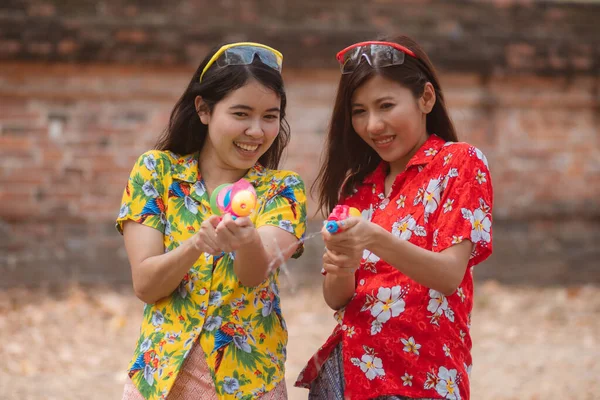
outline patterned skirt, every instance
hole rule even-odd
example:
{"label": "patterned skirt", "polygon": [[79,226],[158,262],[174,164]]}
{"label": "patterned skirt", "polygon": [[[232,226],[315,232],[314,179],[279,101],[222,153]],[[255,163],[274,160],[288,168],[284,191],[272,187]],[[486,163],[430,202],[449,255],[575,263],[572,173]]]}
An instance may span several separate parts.
{"label": "patterned skirt", "polygon": [[[167,400],[184,400],[195,399],[218,400],[216,391],[204,353],[199,345],[195,343],[189,353],[177,377],[171,390],[168,395]],[[287,400],[287,392],[285,380],[282,380],[273,390],[260,397],[261,400]],[[145,400],[129,378],[125,385],[122,400]]]}
{"label": "patterned skirt", "polygon": [[[342,352],[342,346],[341,343],[334,348],[329,357],[322,366],[316,379],[313,381],[309,390],[309,400],[345,400],[344,393],[345,387]],[[386,395],[375,398],[372,400],[435,400],[433,399],[413,399],[403,396]]]}

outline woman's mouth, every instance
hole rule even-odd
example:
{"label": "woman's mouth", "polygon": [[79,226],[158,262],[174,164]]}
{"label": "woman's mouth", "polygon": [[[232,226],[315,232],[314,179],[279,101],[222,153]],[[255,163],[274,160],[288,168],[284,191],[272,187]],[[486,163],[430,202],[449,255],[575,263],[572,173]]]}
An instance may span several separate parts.
{"label": "woman's mouth", "polygon": [[378,137],[377,139],[373,139],[373,143],[374,143],[376,147],[383,148],[381,147],[386,147],[395,140],[395,136],[384,136],[382,137]]}
{"label": "woman's mouth", "polygon": [[251,153],[252,153],[256,152],[260,146],[260,144],[250,144],[246,143],[234,142],[234,145],[240,150],[244,152]]}

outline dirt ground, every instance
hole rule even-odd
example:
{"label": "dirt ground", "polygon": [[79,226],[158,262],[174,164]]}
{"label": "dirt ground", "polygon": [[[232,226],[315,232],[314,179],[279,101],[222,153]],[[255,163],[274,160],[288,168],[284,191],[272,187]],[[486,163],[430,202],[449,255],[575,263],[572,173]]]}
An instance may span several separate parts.
{"label": "dirt ground", "polygon": [[[59,293],[44,289],[11,289],[0,292],[0,400],[54,399],[59,400],[93,400],[120,399],[127,364],[135,343],[141,318],[142,305],[127,287],[114,288],[73,286]],[[503,286],[489,280],[477,286],[472,332],[474,344],[473,355],[472,400],[535,400],[556,399],[593,400],[600,399],[600,286],[582,286],[563,288],[532,288]],[[309,355],[313,353],[328,335],[335,322],[323,301],[318,288],[304,288],[282,293],[284,310],[290,333],[287,369],[290,400],[306,399],[307,391],[291,387],[292,383]]]}

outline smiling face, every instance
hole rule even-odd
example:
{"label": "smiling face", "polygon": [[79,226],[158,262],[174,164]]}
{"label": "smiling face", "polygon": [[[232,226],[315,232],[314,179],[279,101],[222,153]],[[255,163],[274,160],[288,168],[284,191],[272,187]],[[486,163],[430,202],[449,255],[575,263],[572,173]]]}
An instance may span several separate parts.
{"label": "smiling face", "polygon": [[[202,149],[200,157],[204,159],[211,159],[222,168],[232,170],[246,170],[252,167],[273,143],[279,132],[281,99],[274,91],[251,79],[242,87],[233,91],[215,105],[211,113],[205,110],[199,112],[200,119],[208,128],[208,137]],[[203,110],[201,97],[196,97],[196,108]]]}
{"label": "smiling face", "polygon": [[376,75],[358,87],[353,94],[351,104],[352,125],[355,132],[370,146],[374,149],[383,160],[388,162],[392,168],[401,172],[414,154],[427,139],[428,135],[426,128],[426,114],[431,111],[435,98],[431,84],[427,84],[423,95],[417,99],[409,89],[397,82],[383,77]]}

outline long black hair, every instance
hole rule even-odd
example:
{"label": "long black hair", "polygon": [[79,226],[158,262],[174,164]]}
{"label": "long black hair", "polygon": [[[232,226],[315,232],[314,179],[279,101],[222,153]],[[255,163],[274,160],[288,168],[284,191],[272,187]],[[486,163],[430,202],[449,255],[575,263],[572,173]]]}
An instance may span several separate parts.
{"label": "long black hair", "polygon": [[413,51],[417,57],[406,56],[403,65],[374,68],[362,61],[351,74],[343,74],[340,80],[331,119],[325,151],[325,160],[312,187],[313,192],[318,187],[319,208],[322,212],[329,213],[339,201],[339,197],[349,195],[356,184],[362,182],[367,175],[375,170],[382,160],[375,150],[362,140],[352,127],[351,104],[352,95],[359,87],[374,76],[378,75],[399,83],[411,90],[415,98],[420,98],[424,92],[426,83],[430,82],[434,88],[437,100],[432,110],[426,117],[426,128],[429,133],[434,133],[446,141],[458,141],[454,126],[449,116],[436,72],[424,50],[411,38],[404,36],[391,39],[381,39],[379,40],[397,43]]}
{"label": "long black hair", "polygon": [[257,56],[250,65],[237,65],[222,67],[218,67],[216,62],[205,72],[201,83],[199,79],[201,74],[208,62],[221,47],[219,46],[212,49],[198,67],[185,91],[172,110],[170,117],[169,124],[157,142],[155,147],[159,150],[167,150],[180,155],[190,154],[201,150],[207,137],[208,127],[201,123],[198,112],[195,107],[195,98],[200,95],[212,114],[215,105],[231,92],[244,86],[250,79],[254,79],[264,86],[274,91],[281,98],[280,113],[280,130],[275,140],[268,150],[258,160],[266,168],[277,169],[283,153],[290,140],[290,129],[285,116],[285,112],[287,100],[281,73],[262,63]]}

